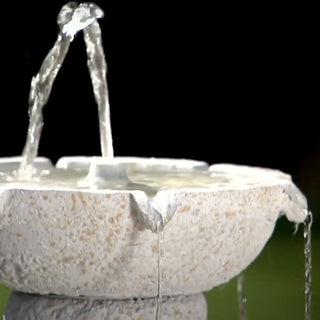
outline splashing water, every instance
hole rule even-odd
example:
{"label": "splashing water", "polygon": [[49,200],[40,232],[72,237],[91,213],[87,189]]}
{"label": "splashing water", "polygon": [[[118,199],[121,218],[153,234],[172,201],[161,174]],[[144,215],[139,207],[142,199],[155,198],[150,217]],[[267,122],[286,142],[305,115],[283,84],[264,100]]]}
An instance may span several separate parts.
{"label": "splashing water", "polygon": [[304,246],[305,268],[305,320],[311,320],[312,306],[312,292],[311,288],[312,282],[312,256],[311,233],[311,228],[313,220],[312,214],[313,213],[309,212],[304,222],[304,230],[303,234],[304,238]]}
{"label": "splashing water", "polygon": [[42,110],[48,101],[51,91],[53,83],[61,67],[69,48],[70,44],[73,40],[76,33],[83,30],[87,49],[88,61],[88,65],[90,73],[96,101],[98,105],[99,115],[101,147],[103,156],[108,157],[113,157],[113,152],[110,119],[107,84],[106,79],[106,63],[102,45],[100,28],[97,19],[103,17],[103,12],[99,7],[92,3],[83,3],[79,5],[75,2],[70,2],[63,6],[58,16],[57,21],[60,30],[56,42],[44,60],[37,75],[32,79],[29,100],[29,116],[30,120],[28,129],[26,142],[22,156],[22,162],[17,175],[19,179],[27,179],[31,177],[33,172],[33,162],[38,152],[39,143],[43,124],[43,117]]}
{"label": "splashing water", "polygon": [[241,273],[237,278],[237,289],[238,299],[239,315],[239,319],[242,320],[247,320],[247,312],[246,308],[247,300],[245,289],[245,278],[243,273]]}

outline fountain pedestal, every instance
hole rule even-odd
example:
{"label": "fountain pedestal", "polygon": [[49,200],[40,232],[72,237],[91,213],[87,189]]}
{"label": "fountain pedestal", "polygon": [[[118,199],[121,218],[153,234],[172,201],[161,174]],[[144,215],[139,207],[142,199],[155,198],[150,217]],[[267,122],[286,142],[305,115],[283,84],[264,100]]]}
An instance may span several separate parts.
{"label": "fountain pedestal", "polygon": [[[103,319],[108,320],[114,319],[121,320],[131,320],[135,319],[144,320],[156,320],[155,312],[157,303],[157,299],[114,300],[93,300],[50,297],[18,293],[14,292],[11,296],[9,300],[6,312],[6,320],[17,320],[21,319],[26,320],[88,320],[99,320]],[[187,296],[177,296],[163,299],[161,306],[161,320],[207,320],[207,307],[205,298],[203,294],[196,294]]]}

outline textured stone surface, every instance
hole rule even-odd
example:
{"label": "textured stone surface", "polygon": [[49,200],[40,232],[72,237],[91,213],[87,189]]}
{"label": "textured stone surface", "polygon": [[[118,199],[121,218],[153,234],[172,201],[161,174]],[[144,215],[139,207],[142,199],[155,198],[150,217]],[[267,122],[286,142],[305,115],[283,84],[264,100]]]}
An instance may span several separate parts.
{"label": "textured stone surface", "polygon": [[[158,295],[158,267],[160,258],[161,291],[164,296],[201,292],[228,281],[247,267],[261,251],[272,233],[277,218],[283,214],[296,223],[302,222],[306,215],[306,200],[292,182],[290,177],[278,171],[230,165],[216,165],[210,167],[214,182],[211,186],[192,188],[178,188],[159,191],[151,197],[138,190],[102,190],[78,189],[17,183],[0,185],[0,281],[9,287],[19,291],[44,294],[53,293],[59,295],[101,297],[109,298],[154,297]],[[158,234],[150,229],[158,213],[167,223]]]}
{"label": "textured stone surface", "polygon": [[[14,292],[10,297],[6,312],[6,320],[90,320],[156,320],[157,299],[115,300],[114,301],[106,300],[65,299],[19,293]],[[188,296],[180,296],[164,298],[161,304],[161,320],[207,320],[207,308],[205,298],[203,294],[197,294]]]}

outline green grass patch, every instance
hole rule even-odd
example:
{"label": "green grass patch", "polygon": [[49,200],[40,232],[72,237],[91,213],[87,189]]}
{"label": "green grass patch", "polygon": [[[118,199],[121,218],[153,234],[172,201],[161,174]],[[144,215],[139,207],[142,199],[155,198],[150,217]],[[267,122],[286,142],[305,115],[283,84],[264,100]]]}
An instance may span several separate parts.
{"label": "green grass patch", "polygon": [[0,319],[2,320],[2,317],[5,311],[6,304],[10,294],[10,290],[4,286],[0,284]]}
{"label": "green grass patch", "polygon": [[[245,282],[248,301],[247,304],[248,320],[299,320],[304,319],[304,266],[303,243],[301,232],[294,236],[291,234],[275,234],[260,255],[249,267],[245,272]],[[239,319],[238,312],[236,285],[236,279],[233,280],[206,293],[208,308],[208,320],[226,320]],[[320,233],[313,234],[313,280],[312,284],[313,300],[313,320],[320,320],[320,251]]]}

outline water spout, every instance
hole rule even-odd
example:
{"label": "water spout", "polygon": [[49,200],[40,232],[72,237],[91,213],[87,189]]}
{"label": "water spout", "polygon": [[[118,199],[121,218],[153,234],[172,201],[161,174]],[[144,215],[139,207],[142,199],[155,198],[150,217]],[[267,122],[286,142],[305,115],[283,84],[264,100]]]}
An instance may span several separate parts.
{"label": "water spout", "polygon": [[43,116],[42,109],[47,104],[51,91],[53,83],[61,67],[69,48],[71,42],[77,32],[84,30],[84,34],[88,57],[88,65],[94,90],[95,98],[98,105],[102,155],[106,157],[113,157],[113,150],[111,132],[110,117],[106,76],[106,64],[102,45],[100,28],[97,19],[103,17],[103,12],[99,7],[92,3],[85,3],[78,5],[74,1],[64,5],[58,16],[57,21],[60,30],[56,41],[53,47],[49,52],[43,62],[37,75],[32,78],[29,100],[29,115],[30,119],[25,147],[23,148],[22,160],[18,173],[18,179],[27,179],[31,177],[33,172],[33,162],[37,155],[43,124]]}

